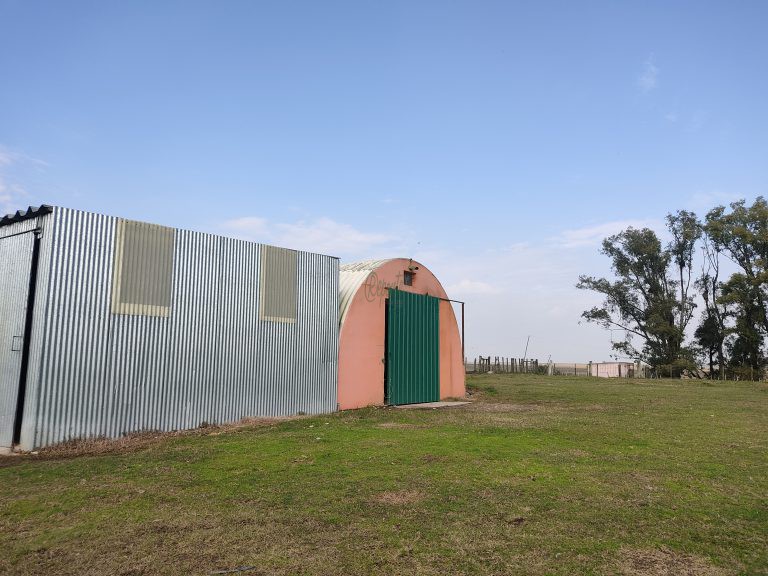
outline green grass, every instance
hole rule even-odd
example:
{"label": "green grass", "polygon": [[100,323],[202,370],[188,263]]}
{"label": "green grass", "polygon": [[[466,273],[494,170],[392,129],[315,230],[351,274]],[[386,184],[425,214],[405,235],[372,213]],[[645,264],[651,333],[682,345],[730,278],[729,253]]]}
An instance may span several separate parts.
{"label": "green grass", "polygon": [[0,572],[44,574],[202,574],[245,566],[257,567],[242,574],[768,574],[768,386],[760,383],[711,383],[668,381],[614,381],[567,377],[488,375],[468,378],[474,401],[470,407],[438,410],[369,409],[232,429],[209,429],[189,435],[166,437],[100,454],[69,457],[50,455],[5,458],[0,469]]}

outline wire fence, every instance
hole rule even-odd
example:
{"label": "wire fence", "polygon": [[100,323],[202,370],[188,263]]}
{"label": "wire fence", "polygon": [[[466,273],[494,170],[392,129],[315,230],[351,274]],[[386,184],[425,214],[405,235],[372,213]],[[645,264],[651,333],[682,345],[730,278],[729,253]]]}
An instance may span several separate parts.
{"label": "wire fence", "polygon": [[465,371],[468,373],[541,373],[538,360],[533,359],[501,357],[479,356],[470,361],[465,358]]}
{"label": "wire fence", "polygon": [[587,363],[568,363],[550,362],[542,363],[537,359],[518,358],[494,356],[479,356],[470,360],[465,358],[465,372],[470,373],[527,373],[547,375],[617,378],[649,377],[648,368],[631,362]]}
{"label": "wire fence", "polygon": [[658,366],[654,368],[644,364],[628,361],[575,363],[541,362],[537,359],[505,357],[501,356],[479,356],[472,359],[465,358],[465,373],[523,373],[562,376],[573,376],[611,378],[663,378],[713,380],[748,381],[766,380],[768,376],[765,370],[744,366],[730,367],[712,372],[702,368],[690,368],[675,366]]}

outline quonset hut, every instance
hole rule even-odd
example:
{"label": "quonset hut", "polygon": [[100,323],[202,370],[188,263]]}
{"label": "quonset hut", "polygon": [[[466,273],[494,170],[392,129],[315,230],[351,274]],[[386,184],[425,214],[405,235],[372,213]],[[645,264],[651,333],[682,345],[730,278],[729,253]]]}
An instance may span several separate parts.
{"label": "quonset hut", "polygon": [[338,394],[340,409],[356,408],[369,405],[418,403],[465,396],[465,377],[461,337],[451,302],[439,281],[423,264],[407,259],[374,260],[343,265],[340,270],[340,319]]}
{"label": "quonset hut", "polygon": [[76,438],[101,436],[112,437],[140,430],[166,430],[192,428],[204,423],[225,423],[248,417],[330,412],[337,408],[338,300],[339,263],[336,258],[50,206],[43,206],[0,218],[0,448],[17,445],[26,450]]}

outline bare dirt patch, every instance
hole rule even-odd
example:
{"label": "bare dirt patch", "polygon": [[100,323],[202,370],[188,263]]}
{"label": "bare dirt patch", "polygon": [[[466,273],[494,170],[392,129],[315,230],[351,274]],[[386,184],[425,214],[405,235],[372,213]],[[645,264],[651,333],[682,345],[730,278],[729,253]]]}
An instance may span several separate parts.
{"label": "bare dirt patch", "polygon": [[529,414],[556,414],[558,415],[567,414],[571,412],[582,413],[604,412],[610,410],[609,406],[602,404],[589,404],[569,405],[561,403],[548,402],[519,404],[498,402],[476,402],[468,407],[468,411],[472,412],[487,413],[506,413]]}
{"label": "bare dirt patch", "polygon": [[733,573],[714,565],[706,557],[680,553],[666,548],[654,549],[635,549],[624,547],[619,550],[618,570],[620,575],[627,576],[725,576]]}
{"label": "bare dirt patch", "polygon": [[413,429],[419,427],[413,424],[398,422],[383,422],[376,425],[377,428],[388,429]]}
{"label": "bare dirt patch", "polygon": [[425,454],[427,455],[422,456],[421,460],[423,463],[430,464],[435,463],[444,462],[448,459],[444,456],[429,454]]}
{"label": "bare dirt patch", "polygon": [[425,494],[423,492],[416,490],[401,490],[397,491],[388,491],[380,493],[374,497],[374,501],[381,504],[392,505],[401,505],[414,504],[421,501],[425,498]]}
{"label": "bare dirt patch", "polygon": [[520,404],[502,403],[478,402],[471,405],[471,410],[481,412],[499,412],[503,413],[508,412],[528,412],[545,410],[547,407],[541,404]]}

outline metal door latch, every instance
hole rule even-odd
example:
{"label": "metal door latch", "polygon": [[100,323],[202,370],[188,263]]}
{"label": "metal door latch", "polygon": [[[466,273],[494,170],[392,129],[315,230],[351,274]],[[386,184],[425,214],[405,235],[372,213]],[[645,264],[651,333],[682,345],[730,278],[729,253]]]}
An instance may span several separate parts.
{"label": "metal door latch", "polygon": [[23,342],[23,337],[21,336],[13,336],[12,339],[12,346],[11,351],[20,351],[22,350]]}

